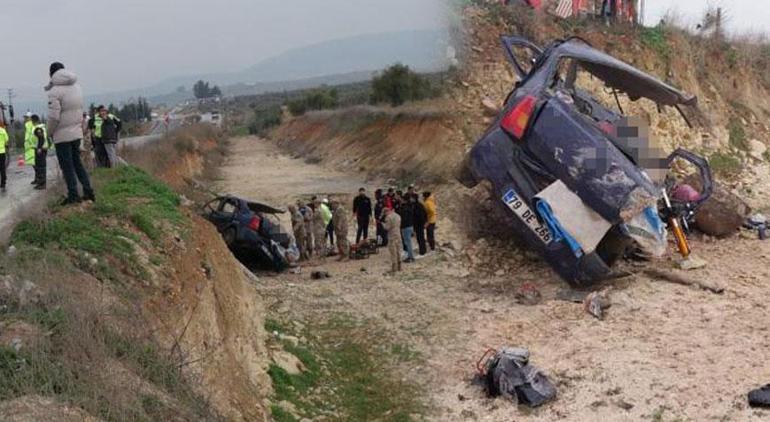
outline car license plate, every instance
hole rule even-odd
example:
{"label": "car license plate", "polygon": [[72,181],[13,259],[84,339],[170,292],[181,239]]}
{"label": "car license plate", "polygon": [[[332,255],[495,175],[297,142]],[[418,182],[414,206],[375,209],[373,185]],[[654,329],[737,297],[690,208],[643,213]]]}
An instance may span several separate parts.
{"label": "car license plate", "polygon": [[535,213],[530,208],[518,195],[515,191],[511,189],[506,192],[502,199],[507,206],[515,213],[536,236],[545,244],[550,244],[552,237],[548,227],[540,223]]}

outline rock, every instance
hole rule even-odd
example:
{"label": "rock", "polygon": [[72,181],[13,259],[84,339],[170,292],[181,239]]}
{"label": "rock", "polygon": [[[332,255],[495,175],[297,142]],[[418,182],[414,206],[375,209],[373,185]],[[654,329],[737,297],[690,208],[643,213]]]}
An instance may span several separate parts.
{"label": "rock", "polygon": [[304,365],[297,357],[290,353],[282,350],[272,351],[272,358],[275,364],[290,374],[295,375],[299,374],[306,369]]}
{"label": "rock", "polygon": [[279,337],[281,340],[286,341],[290,343],[294,346],[298,346],[300,342],[298,337],[288,335],[280,334]]}
{"label": "rock", "polygon": [[767,147],[760,141],[755,139],[751,139],[748,143],[749,151],[748,151],[750,156],[758,161],[764,161],[765,159],[764,155],[767,151]]}
{"label": "rock", "polygon": [[9,257],[14,257],[17,253],[17,248],[13,245],[12,245],[8,247],[6,254]]}
{"label": "rock", "polygon": [[500,108],[498,104],[494,101],[488,97],[484,97],[481,101],[481,104],[483,108],[485,115],[490,116],[495,116],[499,114]]}
{"label": "rock", "polygon": [[499,270],[495,271],[494,275],[500,277],[505,275],[505,270],[503,269],[497,269]]}
{"label": "rock", "polygon": [[627,402],[622,399],[619,399],[615,401],[614,400],[613,404],[622,409],[627,411],[633,408],[635,406],[632,404]]}
{"label": "rock", "polygon": [[531,283],[523,283],[517,290],[515,294],[515,298],[518,303],[531,306],[540,303],[542,296],[539,290]]}
{"label": "rock", "polygon": [[679,260],[676,264],[677,268],[684,270],[692,270],[702,268],[706,266],[707,262],[702,259],[692,255],[687,258],[682,260]]}
{"label": "rock", "polygon": [[190,200],[184,195],[180,195],[179,200],[180,198],[180,204],[185,207],[190,207],[194,206],[194,202]]}
{"label": "rock", "polygon": [[[742,226],[745,221],[747,216],[751,213],[751,209],[743,200],[720,185],[715,183],[712,196],[702,204],[695,217],[695,224],[698,229],[708,235],[718,237],[725,237],[736,232]],[[686,183],[692,186],[698,191],[702,191],[702,184],[699,176],[692,176],[685,179]]]}
{"label": "rock", "polygon": [[593,292],[586,296],[583,303],[585,311],[596,318],[602,321],[604,314],[604,310],[610,307],[611,305],[609,298],[606,291],[601,291],[599,292]]}

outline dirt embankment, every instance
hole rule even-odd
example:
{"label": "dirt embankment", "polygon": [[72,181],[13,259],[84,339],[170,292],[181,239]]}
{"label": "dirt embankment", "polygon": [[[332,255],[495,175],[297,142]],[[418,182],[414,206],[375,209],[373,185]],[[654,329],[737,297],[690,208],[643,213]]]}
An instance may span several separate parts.
{"label": "dirt embankment", "polygon": [[363,172],[373,179],[394,178],[405,181],[430,183],[452,179],[454,169],[464,150],[460,137],[454,129],[455,125],[452,117],[444,111],[437,111],[446,108],[441,102],[425,105],[394,109],[366,107],[358,107],[341,110],[308,113],[302,116],[290,119],[274,131],[270,137],[278,142],[279,146],[296,156],[302,157],[309,163],[320,163],[339,170]]}
{"label": "dirt embankment", "polygon": [[[244,272],[213,227],[198,216],[195,205],[138,169],[125,167],[93,173],[99,202],[64,209],[50,208],[40,220],[24,222],[12,236],[13,252],[0,257],[0,415],[0,419],[41,420],[38,402],[47,402],[45,417],[51,420],[79,420],[76,414],[111,420],[267,420],[269,416],[263,400],[271,394],[264,324],[265,310],[249,272]],[[192,196],[186,182],[207,172],[207,164],[221,160],[222,139],[209,129],[195,128],[178,133],[137,153],[146,159],[134,161],[172,186]]]}

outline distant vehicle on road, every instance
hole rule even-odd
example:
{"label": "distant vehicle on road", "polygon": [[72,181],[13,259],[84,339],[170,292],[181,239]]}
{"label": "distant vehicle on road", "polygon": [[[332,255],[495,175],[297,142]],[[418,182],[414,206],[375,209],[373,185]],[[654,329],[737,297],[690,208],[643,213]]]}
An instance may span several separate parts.
{"label": "distant vehicle on road", "polygon": [[299,255],[294,239],[280,225],[277,216],[287,211],[267,205],[238,198],[234,196],[225,195],[217,197],[203,206],[203,216],[215,225],[226,243],[236,256],[243,261],[278,271],[282,271],[291,266],[295,265]]}

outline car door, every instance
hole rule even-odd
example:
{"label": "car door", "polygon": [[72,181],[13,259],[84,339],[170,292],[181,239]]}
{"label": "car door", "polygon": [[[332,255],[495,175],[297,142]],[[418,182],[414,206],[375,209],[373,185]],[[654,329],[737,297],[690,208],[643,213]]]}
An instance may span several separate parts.
{"label": "car door", "polygon": [[220,232],[221,232],[231,225],[237,209],[235,202],[232,198],[222,198],[216,208],[210,212],[210,219],[215,225]]}

